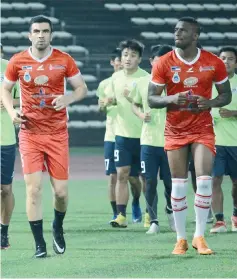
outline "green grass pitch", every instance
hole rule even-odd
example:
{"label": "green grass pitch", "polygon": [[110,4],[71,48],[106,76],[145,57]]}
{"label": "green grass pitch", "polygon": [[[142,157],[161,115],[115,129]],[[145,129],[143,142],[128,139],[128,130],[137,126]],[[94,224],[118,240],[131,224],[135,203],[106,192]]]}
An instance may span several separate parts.
{"label": "green grass pitch", "polygon": [[[53,252],[52,245],[51,223],[53,216],[51,189],[47,179],[44,184],[44,194],[43,201],[45,238],[47,243],[48,257],[44,259],[32,259],[34,248],[33,238],[31,234],[25,211],[25,187],[23,181],[15,181],[14,186],[16,205],[9,230],[11,247],[7,250],[2,252],[2,277],[9,278],[57,278],[88,277],[92,278],[101,277],[114,278],[119,277],[127,278],[131,277],[150,278],[227,278],[237,277],[237,234],[230,233],[230,217],[232,213],[231,182],[226,177],[223,187],[225,195],[225,214],[228,225],[229,232],[225,234],[209,235],[210,224],[205,235],[209,245],[217,254],[209,256],[199,256],[191,246],[191,242],[194,229],[194,215],[193,202],[194,198],[190,184],[188,198],[188,214],[187,225],[189,249],[185,256],[172,256],[171,252],[176,240],[175,233],[170,232],[164,212],[163,182],[159,183],[159,214],[161,233],[155,236],[147,236],[142,224],[131,225],[131,202],[128,206],[128,218],[130,222],[127,229],[116,229],[109,227],[108,222],[112,216],[107,197],[107,180],[90,180],[70,181],[69,187],[70,191],[69,206],[64,225],[67,248],[65,255],[57,255]],[[142,206],[144,210],[144,198],[142,197]]]}

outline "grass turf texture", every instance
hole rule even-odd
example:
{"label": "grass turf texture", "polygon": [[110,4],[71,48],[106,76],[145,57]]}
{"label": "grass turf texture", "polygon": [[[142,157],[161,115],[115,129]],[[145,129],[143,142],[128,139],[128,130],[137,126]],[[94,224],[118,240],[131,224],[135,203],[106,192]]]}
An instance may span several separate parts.
{"label": "grass turf texture", "polygon": [[[65,255],[57,255],[53,252],[52,245],[51,223],[53,215],[51,190],[47,179],[44,184],[44,194],[43,201],[45,238],[47,243],[48,257],[44,259],[31,259],[35,249],[25,211],[25,187],[23,181],[15,181],[14,186],[16,205],[9,230],[11,247],[7,250],[2,252],[2,277],[23,278],[78,277],[108,277],[112,278],[119,277],[134,277],[159,278],[163,277],[188,278],[210,278],[237,277],[237,234],[229,232],[225,234],[209,235],[210,224],[208,228],[206,238],[210,246],[217,254],[209,256],[199,256],[191,246],[192,235],[194,231],[194,217],[193,202],[194,198],[190,184],[188,197],[189,211],[187,222],[189,249],[185,256],[176,256],[170,255],[176,240],[175,233],[170,232],[164,212],[163,183],[159,184],[159,214],[161,233],[155,236],[147,236],[142,224],[131,225],[131,205],[128,206],[128,218],[130,222],[127,229],[118,229],[112,228],[107,224],[112,215],[107,199],[107,180],[93,181],[70,181],[69,187],[70,191],[69,206],[64,225],[67,248]],[[225,179],[223,187],[225,195],[225,215],[230,231],[230,217],[232,213],[231,185],[229,179]],[[144,197],[141,204],[144,210]]]}

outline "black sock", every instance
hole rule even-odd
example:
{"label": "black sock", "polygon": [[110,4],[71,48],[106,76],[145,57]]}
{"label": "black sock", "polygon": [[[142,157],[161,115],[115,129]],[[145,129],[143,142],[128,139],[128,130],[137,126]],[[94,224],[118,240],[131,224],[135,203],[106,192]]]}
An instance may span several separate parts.
{"label": "black sock", "polygon": [[110,201],[113,212],[114,215],[117,215],[117,212],[116,201],[111,201],[111,203]]}
{"label": "black sock", "polygon": [[224,221],[224,214],[222,213],[217,213],[219,214],[215,214],[215,217],[217,221]]}
{"label": "black sock", "polygon": [[155,225],[159,225],[159,224],[158,220],[152,220],[151,222],[150,220],[150,225],[153,223],[157,224]]}
{"label": "black sock", "polygon": [[7,235],[8,233],[8,229],[9,225],[5,225],[1,224],[1,234],[3,235]]}
{"label": "black sock", "polygon": [[54,210],[54,215],[53,228],[57,229],[62,228],[63,224],[63,222],[66,212],[60,212],[55,209]]}
{"label": "black sock", "polygon": [[35,240],[36,245],[45,245],[45,241],[43,237],[43,220],[38,220],[36,221],[29,221],[30,226]]}
{"label": "black sock", "polygon": [[169,209],[168,204],[165,209],[166,213],[169,214],[173,213],[173,211],[171,207]]}
{"label": "black sock", "polygon": [[126,216],[126,205],[117,205],[117,213],[120,214],[121,213],[125,218]]}
{"label": "black sock", "polygon": [[137,198],[138,197],[134,197],[132,203],[132,205],[137,206],[139,206],[139,197]]}
{"label": "black sock", "polygon": [[237,207],[234,207],[233,212],[233,216],[237,217]]}

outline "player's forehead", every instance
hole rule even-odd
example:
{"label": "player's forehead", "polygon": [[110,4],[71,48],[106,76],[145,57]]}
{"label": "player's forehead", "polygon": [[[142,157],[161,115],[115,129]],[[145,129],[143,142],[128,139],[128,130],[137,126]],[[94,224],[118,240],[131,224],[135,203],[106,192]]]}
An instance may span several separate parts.
{"label": "player's forehead", "polygon": [[236,59],[236,57],[234,53],[235,52],[229,51],[224,51],[220,53],[220,57],[223,58],[223,57],[227,58],[231,58]]}
{"label": "player's forehead", "polygon": [[138,50],[137,52],[136,50],[129,48],[124,48],[122,52],[123,55],[128,54],[132,55],[136,55],[139,56]]}
{"label": "player's forehead", "polygon": [[46,30],[51,30],[49,23],[45,22],[41,22],[43,23],[33,23],[31,27],[31,31],[37,30],[41,31]]}
{"label": "player's forehead", "polygon": [[175,27],[175,29],[178,29],[191,30],[193,27],[191,23],[184,21],[178,21]]}

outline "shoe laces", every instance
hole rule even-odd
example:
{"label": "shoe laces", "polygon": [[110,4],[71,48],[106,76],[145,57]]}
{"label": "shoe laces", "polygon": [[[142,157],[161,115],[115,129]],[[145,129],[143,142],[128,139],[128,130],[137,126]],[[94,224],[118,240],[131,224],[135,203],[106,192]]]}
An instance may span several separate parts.
{"label": "shoe laces", "polygon": [[184,247],[186,242],[184,239],[180,239],[177,243],[176,242],[175,249],[182,250],[183,250]]}
{"label": "shoe laces", "polygon": [[209,249],[207,244],[204,238],[205,237],[199,237],[198,240],[199,245],[197,245],[201,247],[199,248],[205,249]]}

